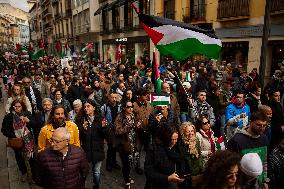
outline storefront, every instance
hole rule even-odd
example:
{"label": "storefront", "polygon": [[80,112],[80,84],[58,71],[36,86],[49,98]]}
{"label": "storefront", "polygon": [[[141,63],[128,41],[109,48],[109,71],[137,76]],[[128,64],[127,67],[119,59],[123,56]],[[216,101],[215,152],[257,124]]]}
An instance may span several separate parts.
{"label": "storefront", "polygon": [[102,45],[103,59],[104,61],[109,59],[113,62],[117,61],[116,60],[116,56],[119,52],[121,59],[122,63],[123,62],[127,59],[130,61],[135,61],[135,62],[144,54],[145,50],[149,51],[150,47],[150,40],[148,36],[138,36],[136,37],[125,37],[112,39],[108,39],[102,40]]}

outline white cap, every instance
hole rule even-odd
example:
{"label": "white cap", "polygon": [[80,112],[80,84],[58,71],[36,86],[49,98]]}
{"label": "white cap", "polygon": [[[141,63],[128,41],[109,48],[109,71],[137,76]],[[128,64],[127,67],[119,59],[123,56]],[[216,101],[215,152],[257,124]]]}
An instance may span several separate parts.
{"label": "white cap", "polygon": [[182,85],[187,89],[191,88],[191,86],[190,82],[183,82]]}
{"label": "white cap", "polygon": [[255,178],[262,174],[263,170],[263,167],[262,162],[258,154],[256,153],[248,153],[243,156],[240,163],[241,170],[247,175]]}

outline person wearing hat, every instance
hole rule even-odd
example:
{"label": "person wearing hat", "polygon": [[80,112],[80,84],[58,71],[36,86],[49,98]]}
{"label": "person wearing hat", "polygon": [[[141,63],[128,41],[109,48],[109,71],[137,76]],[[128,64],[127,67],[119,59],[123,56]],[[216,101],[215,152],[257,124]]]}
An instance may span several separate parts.
{"label": "person wearing hat", "polygon": [[180,119],[181,123],[189,121],[189,114],[188,116],[189,109],[189,105],[188,101],[190,97],[191,99],[191,86],[190,82],[187,81],[182,83],[182,86],[178,85],[177,88],[178,86],[177,90],[179,91],[179,95],[177,97],[178,103],[180,106]]}
{"label": "person wearing hat", "polygon": [[251,189],[258,188],[261,187],[257,185],[257,177],[261,175],[263,171],[263,167],[262,162],[258,154],[256,153],[246,153],[242,158],[240,164],[240,168],[243,174],[242,182],[243,184],[244,189]]}
{"label": "person wearing hat", "polygon": [[257,153],[261,159],[264,169],[261,175],[257,177],[256,185],[266,188],[268,179],[267,178],[267,154],[269,142],[264,132],[266,128],[267,124],[267,116],[263,112],[257,111],[251,116],[251,118],[249,126],[242,129],[237,129],[237,131],[235,134],[228,142],[227,148],[230,150],[234,151],[243,155],[250,153]]}

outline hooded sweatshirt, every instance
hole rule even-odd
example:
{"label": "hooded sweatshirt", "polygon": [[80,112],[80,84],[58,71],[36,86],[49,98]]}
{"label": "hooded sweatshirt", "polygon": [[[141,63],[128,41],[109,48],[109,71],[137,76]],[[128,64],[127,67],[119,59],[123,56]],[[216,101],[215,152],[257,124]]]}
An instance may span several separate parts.
{"label": "hooded sweatshirt", "polygon": [[267,151],[269,143],[268,139],[267,138],[264,134],[258,135],[253,135],[251,134],[247,131],[248,127],[247,127],[243,129],[238,129],[235,135],[229,140],[227,148],[230,150],[234,151],[241,154],[242,156],[248,153],[257,153],[261,159],[263,166],[263,171],[262,176],[261,174],[258,178],[257,184],[261,186],[264,182],[266,177],[267,177]]}

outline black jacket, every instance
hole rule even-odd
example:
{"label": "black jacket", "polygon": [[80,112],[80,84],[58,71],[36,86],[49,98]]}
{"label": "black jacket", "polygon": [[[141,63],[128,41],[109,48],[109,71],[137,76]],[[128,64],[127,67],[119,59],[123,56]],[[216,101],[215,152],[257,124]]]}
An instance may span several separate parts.
{"label": "black jacket", "polygon": [[258,104],[259,106],[258,99],[256,99],[250,92],[247,96],[246,103],[249,105],[251,113],[256,112],[258,109]]}
{"label": "black jacket", "polygon": [[[149,189],[166,189],[171,188],[171,183],[168,182],[168,176],[174,173],[174,172],[180,176],[189,174],[191,173],[189,165],[189,160],[184,149],[180,143],[177,143],[172,149],[168,149],[161,144],[155,142],[148,150],[146,154],[145,164],[144,165],[146,178],[149,185]],[[191,178],[192,177],[188,176],[185,181],[178,185],[179,188],[187,188],[187,189],[191,188]]]}
{"label": "black jacket", "polygon": [[156,136],[159,127],[160,129],[161,125],[167,124],[173,126],[174,126],[179,130],[180,123],[178,117],[175,113],[175,112],[169,109],[168,108],[169,115],[168,113],[168,118],[163,117],[159,123],[156,119],[156,116],[161,112],[158,110],[154,110],[150,115],[148,121],[148,125],[147,132],[149,132],[152,136]]}
{"label": "black jacket", "polygon": [[[13,123],[13,113],[8,113],[10,114],[5,115],[4,120],[3,118],[1,133],[2,131],[3,135],[9,138],[14,138],[16,137],[14,132]],[[31,113],[27,111],[25,112],[23,112],[22,115],[27,117],[30,121],[30,122],[26,124],[26,125],[30,132],[33,132],[33,127],[35,126],[34,119],[32,119]]]}
{"label": "black jacket", "polygon": [[29,100],[31,104],[32,108],[33,114],[35,113],[35,109],[37,109],[37,111],[41,111],[42,109],[42,101],[41,94],[39,90],[33,87],[32,87],[36,100],[36,108],[35,105],[33,103],[30,91],[30,88],[26,89],[28,88],[25,88],[25,93]]}
{"label": "black jacket", "polygon": [[83,125],[85,118],[81,116],[76,119],[75,122],[78,127],[80,135],[80,140],[82,143],[82,147],[86,153],[88,161],[92,162],[94,163],[99,161],[103,161],[105,157],[104,144],[104,139],[106,139],[108,132],[107,128],[102,128],[101,122],[102,118],[98,116],[95,116],[93,123],[85,130],[83,127]]}
{"label": "black jacket", "polygon": [[77,99],[84,100],[85,98],[85,89],[80,83],[79,87],[78,85],[73,84],[68,88],[67,95],[66,97],[72,107],[74,101]]}

